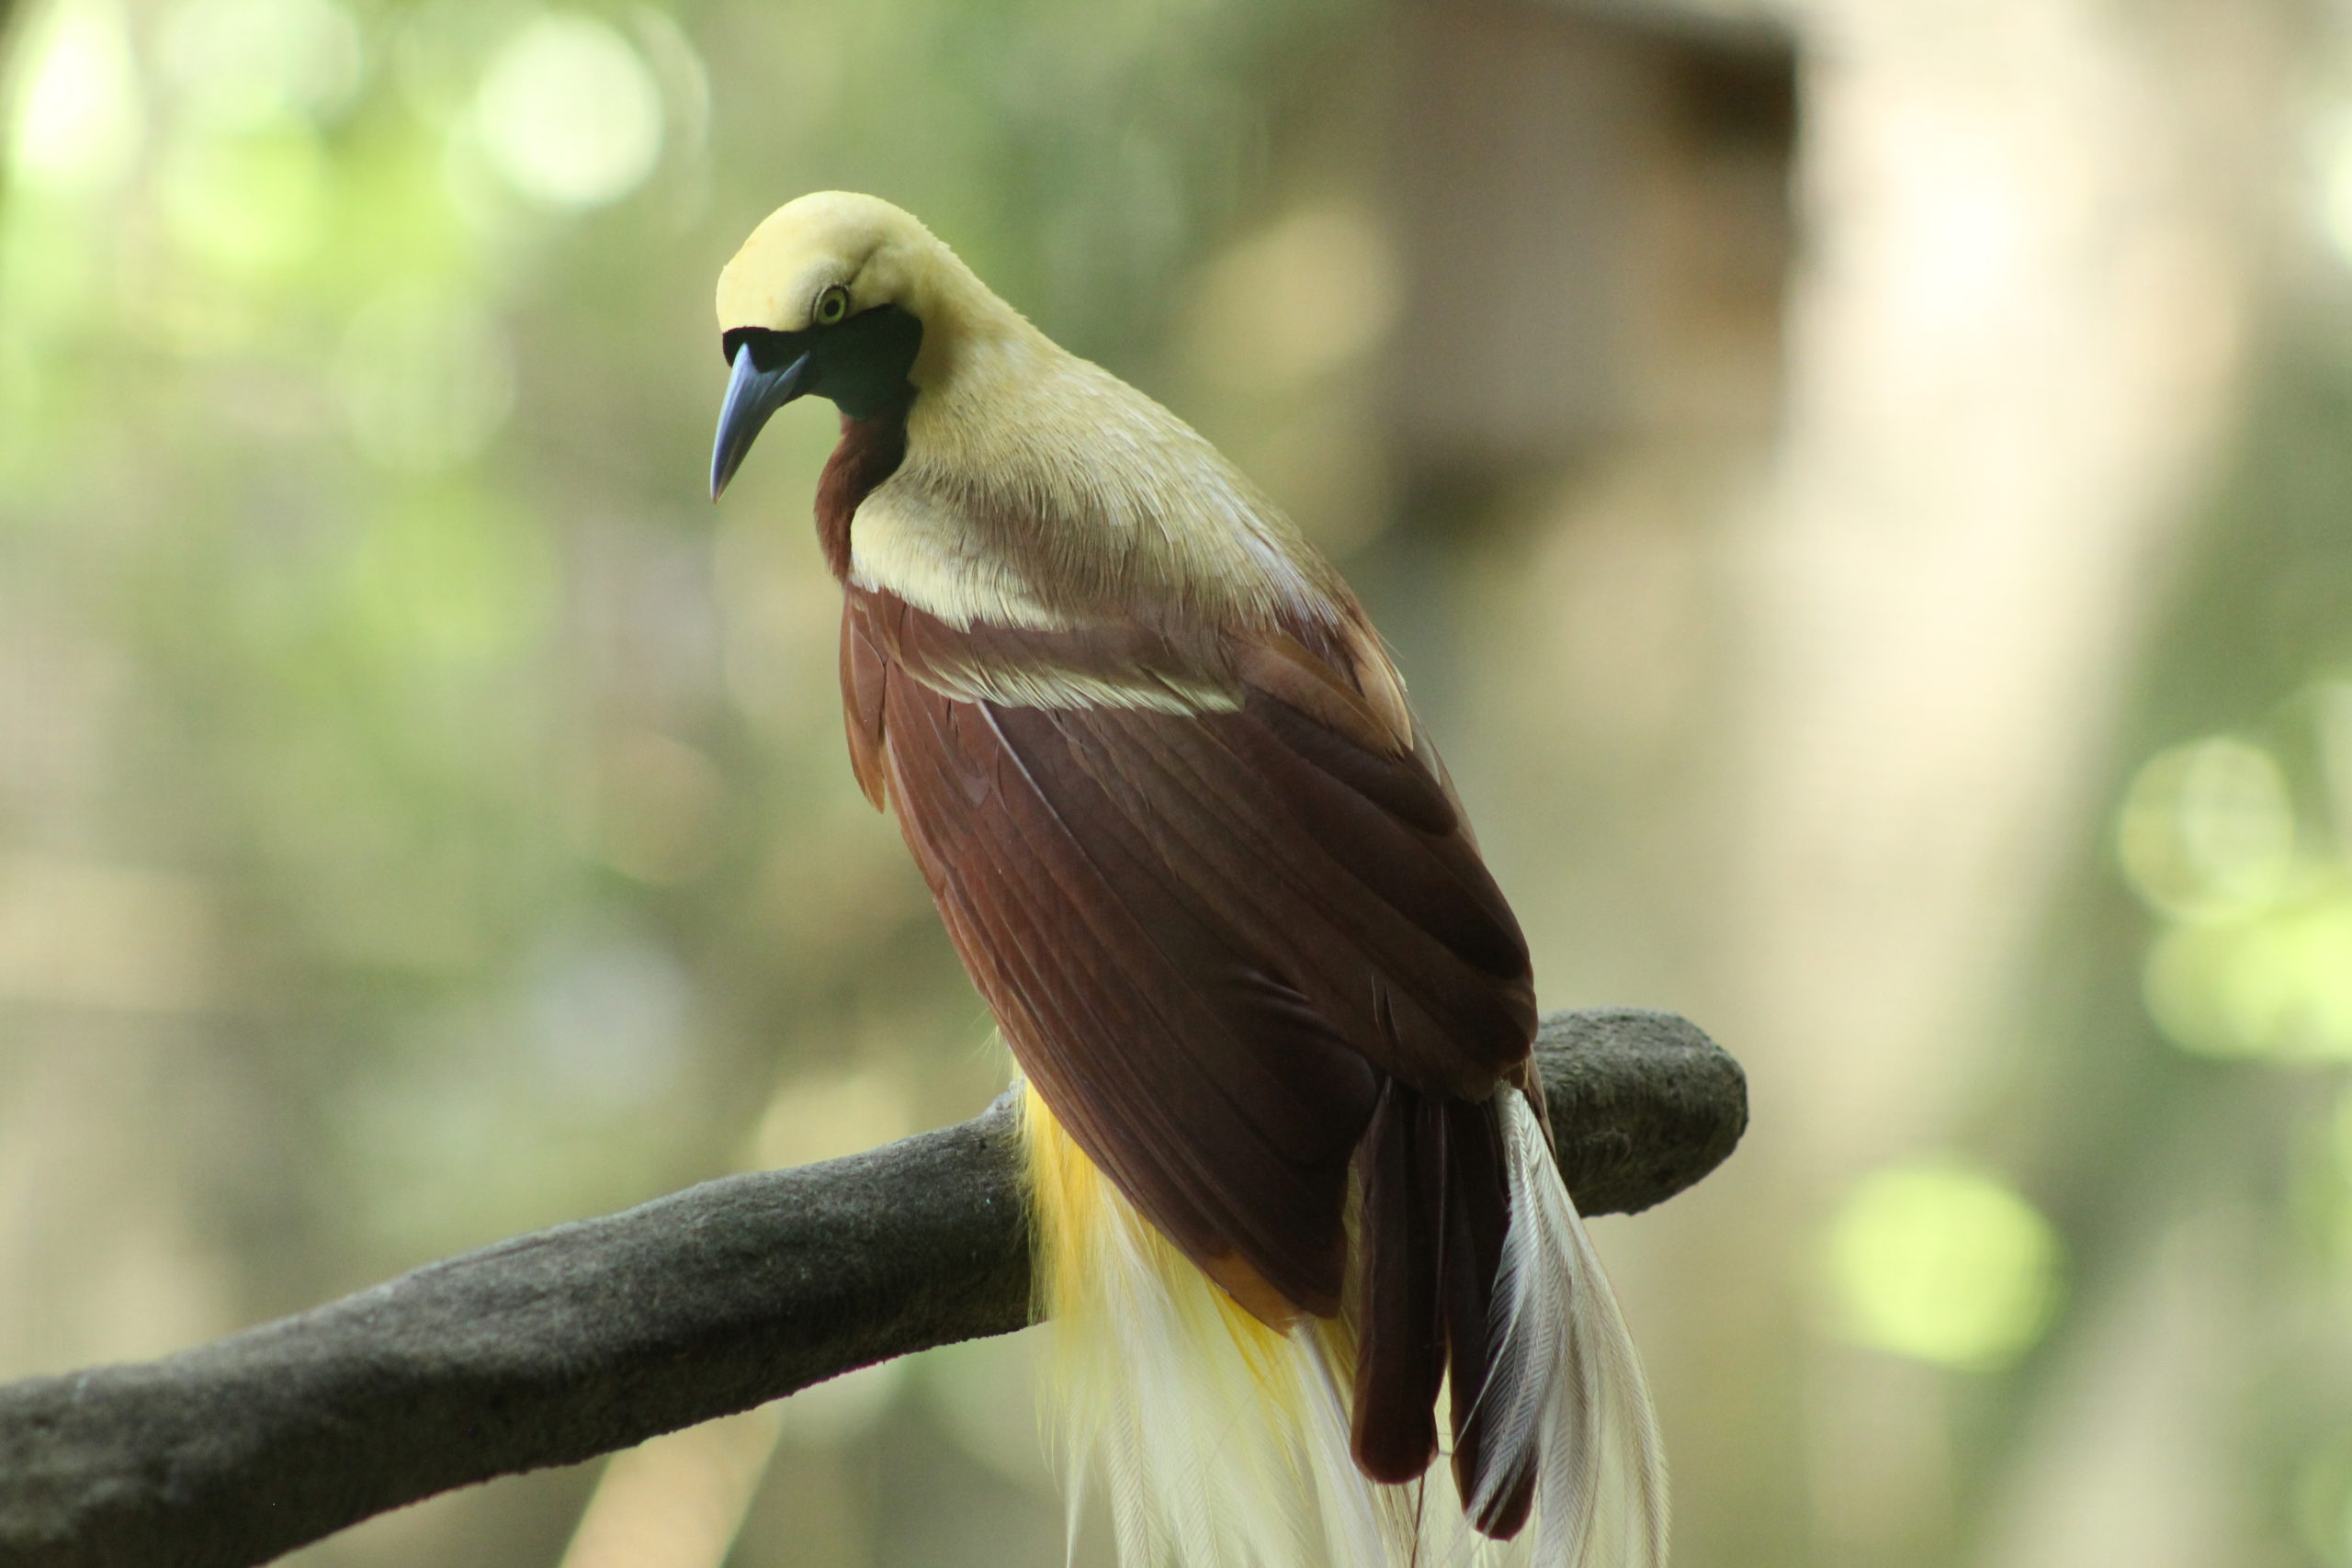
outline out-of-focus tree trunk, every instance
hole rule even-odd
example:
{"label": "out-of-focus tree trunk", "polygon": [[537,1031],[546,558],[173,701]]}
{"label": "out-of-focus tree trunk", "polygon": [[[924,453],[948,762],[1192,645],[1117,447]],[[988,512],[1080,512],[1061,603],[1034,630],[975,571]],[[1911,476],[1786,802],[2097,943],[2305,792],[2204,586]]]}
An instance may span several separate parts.
{"label": "out-of-focus tree trunk", "polygon": [[[1813,7],[1804,197],[1810,261],[1793,300],[1790,418],[1773,491],[1746,529],[1732,601],[1745,619],[1731,918],[1719,976],[1743,1043],[1782,1064],[1790,1080],[1773,1165],[1793,1244],[1824,1200],[1872,1164],[1935,1150],[2012,1068],[2011,1047],[2037,1036],[2021,1012],[2050,903],[2110,805],[2097,795],[2142,638],[2230,417],[2256,264],[2246,208],[2277,164],[2272,118],[2287,84],[2265,9],[2212,2],[2141,12],[2034,0],[1930,10],[1827,0]],[[1807,1369],[1805,1471],[1824,1562],[1936,1561],[1991,1504],[1956,1492],[1939,1391],[1884,1362],[1826,1350]],[[2205,1539],[2225,1463],[2137,1496],[2134,1544]],[[2050,1496],[2045,1540],[2097,1495]]]}
{"label": "out-of-focus tree trunk", "polygon": [[[1553,1006],[1603,996],[1684,1009],[1743,1049],[1755,1075],[1756,1135],[1727,1179],[1652,1229],[1604,1235],[1655,1364],[1678,1474],[1678,1559],[1690,1564],[1951,1562],[1996,1513],[2002,1542],[2082,1539],[2105,1491],[2030,1485],[2032,1472],[2119,1441],[2136,1404],[2041,1442],[2029,1461],[1975,1480],[1950,1454],[1944,1375],[1840,1347],[1817,1333],[1810,1270],[1820,1223],[1858,1174],[1961,1139],[2034,1035],[2022,1011],[2052,897],[2102,824],[2114,720],[2233,403],[2290,68],[2271,9],[2216,0],[2125,10],[2087,0],[2002,0],[1969,7],[1820,0],[1793,9],[1804,62],[1797,198],[1801,259],[1788,300],[1785,397],[1777,438],[1670,419],[1634,428],[1517,496],[1521,531],[1487,543],[1457,653],[1473,734],[1450,752],[1532,931]],[[2140,1498],[2132,1541],[2213,1540],[2226,1465]],[[1510,775],[1550,759],[1551,790],[1514,795]],[[2134,1361],[2154,1380],[2194,1351]]]}

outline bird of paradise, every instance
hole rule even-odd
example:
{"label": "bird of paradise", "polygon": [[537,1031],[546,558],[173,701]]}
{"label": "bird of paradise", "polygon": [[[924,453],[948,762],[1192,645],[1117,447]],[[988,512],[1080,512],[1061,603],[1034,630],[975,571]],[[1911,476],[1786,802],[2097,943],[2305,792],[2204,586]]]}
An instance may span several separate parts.
{"label": "bird of paradise", "polygon": [[[1042,335],[910,214],[872,197],[820,192],[772,214],[723,270],[716,303],[730,378],[712,458],[716,497],[777,408],[810,393],[837,404],[842,434],[816,489],[818,543],[843,591],[841,676],[851,762],[868,798],[895,815],[955,943],[1026,1078],[1024,1134],[1042,1311],[1056,1325],[1055,1392],[1073,1468],[1072,1523],[1089,1483],[1106,1494],[1125,1568],[1391,1568],[1451,1562],[1662,1564],[1668,1512],[1661,1446],[1632,1339],[1551,1154],[1531,1052],[1536,1016],[1528,951],[1387,653],[1351,589],[1265,496],[1173,413]],[[1442,1398],[1453,1485],[1427,1478],[1440,1450]]]}

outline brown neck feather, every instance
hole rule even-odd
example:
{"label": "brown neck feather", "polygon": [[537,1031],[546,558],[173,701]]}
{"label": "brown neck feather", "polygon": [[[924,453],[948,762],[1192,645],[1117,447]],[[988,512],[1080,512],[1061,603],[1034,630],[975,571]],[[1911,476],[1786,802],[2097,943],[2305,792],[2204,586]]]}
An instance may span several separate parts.
{"label": "brown neck feather", "polygon": [[846,581],[851,567],[851,521],[859,503],[900,467],[907,446],[906,411],[904,407],[860,420],[842,415],[842,437],[820,476],[815,507],[820,546],[827,562],[837,580]]}

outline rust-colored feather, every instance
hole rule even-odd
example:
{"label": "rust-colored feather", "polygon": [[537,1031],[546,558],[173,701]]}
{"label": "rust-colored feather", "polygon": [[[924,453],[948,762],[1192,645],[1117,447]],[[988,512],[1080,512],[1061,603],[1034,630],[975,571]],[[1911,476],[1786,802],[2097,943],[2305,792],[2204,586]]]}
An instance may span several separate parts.
{"label": "rust-colored feather", "polygon": [[721,276],[717,306],[735,372],[713,459],[718,478],[776,402],[812,389],[853,414],[818,487],[818,536],[846,596],[841,649],[845,731],[860,787],[898,818],[958,950],[1031,1081],[1029,1158],[1045,1279],[1071,1354],[1075,1449],[1103,1462],[1125,1562],[1425,1563],[1443,1525],[1379,1483],[1422,1475],[1438,1449],[1437,1390],[1451,1377],[1454,1479],[1471,1524],[1491,1537],[1522,1536],[1544,1568],[1585,1568],[1621,1540],[1648,1568],[1665,1560],[1664,1468],[1633,1347],[1528,1100],[1534,1004],[1526,948],[1387,655],[1347,587],[1262,493],[1170,412],[1045,339],[907,213],[838,191],[803,197],[767,220]]}
{"label": "rust-colored feather", "polygon": [[[1346,1273],[1344,1214],[1350,1168],[1362,1174],[1365,1215],[1355,1451],[1369,1474],[1394,1481],[1419,1473],[1435,1448],[1432,1404],[1452,1339],[1461,1430],[1477,1464],[1475,1399],[1488,1352],[1487,1318],[1506,1213],[1486,1098],[1525,1058],[1533,1021],[1525,948],[1508,909],[1468,843],[1450,792],[1370,699],[1296,636],[1179,641],[1129,626],[1092,633],[947,625],[887,593],[851,586],[845,609],[853,732],[887,757],[889,796],[965,959],[1041,1094],[1082,1148],[1181,1248],[1260,1316],[1279,1322],[1260,1284],[1294,1308],[1327,1316],[1339,1309]],[[1067,706],[1013,705],[970,695],[974,670],[1014,670],[1072,693]],[[1160,691],[1195,693],[1200,712],[1091,704],[1083,695],[1157,673]],[[1467,1138],[1467,1168],[1449,1150]]]}

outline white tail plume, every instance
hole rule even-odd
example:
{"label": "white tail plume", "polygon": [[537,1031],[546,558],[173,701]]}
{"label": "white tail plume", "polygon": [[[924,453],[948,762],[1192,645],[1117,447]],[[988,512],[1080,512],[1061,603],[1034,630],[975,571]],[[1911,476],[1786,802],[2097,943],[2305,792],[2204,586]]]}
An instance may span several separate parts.
{"label": "white tail plume", "polygon": [[1069,1470],[1072,1540],[1088,1494],[1107,1494],[1122,1568],[1662,1568],[1667,1552],[1666,1480],[1657,1427],[1627,1328],[1530,1106],[1515,1089],[1499,1090],[1511,1210],[1495,1300],[1498,1350],[1486,1398],[1495,1403],[1490,1489],[1536,1465],[1535,1515],[1515,1540],[1498,1543],[1472,1531],[1442,1461],[1423,1480],[1400,1487],[1372,1483],[1354,1466],[1348,1439],[1354,1337],[1343,1322],[1307,1321],[1285,1334],[1267,1327],[1235,1305],[1093,1170],[1030,1095],[1029,1149],[1043,1242],[1039,1267],[1054,1336],[1052,1410]]}
{"label": "white tail plume", "polygon": [[1532,1568],[1662,1568],[1668,1555],[1668,1486],[1662,1442],[1634,1345],[1598,1255],[1562,1179],[1535,1111],[1520,1091],[1505,1088],[1498,1094],[1511,1212],[1495,1298],[1498,1350],[1485,1398],[1493,1404],[1495,1464],[1469,1512],[1480,1515],[1530,1463],[1536,1468]]}

